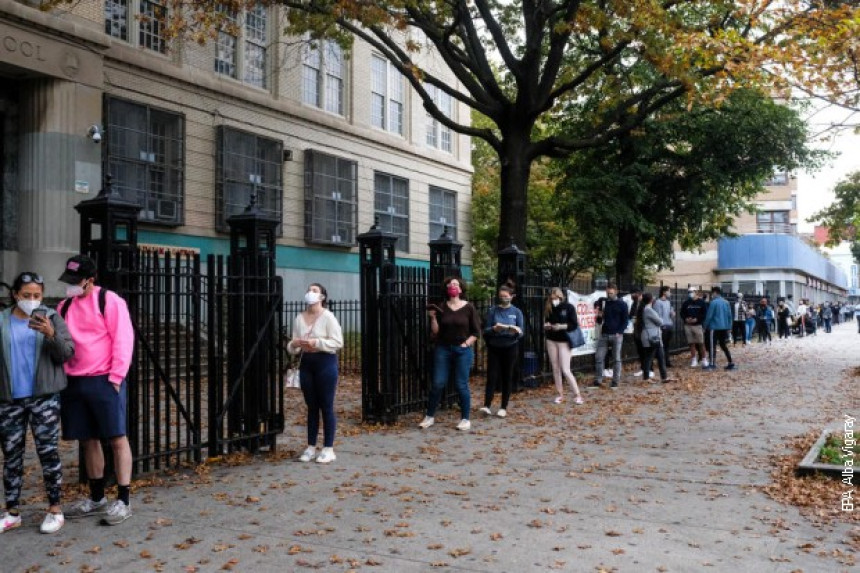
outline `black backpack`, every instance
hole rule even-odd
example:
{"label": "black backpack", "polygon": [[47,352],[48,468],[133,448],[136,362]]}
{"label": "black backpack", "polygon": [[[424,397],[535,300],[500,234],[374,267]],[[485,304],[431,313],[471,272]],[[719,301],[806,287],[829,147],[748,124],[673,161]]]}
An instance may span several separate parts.
{"label": "black backpack", "polygon": [[[106,304],[106,298],[107,290],[102,286],[98,295],[98,304],[100,312],[103,318]],[[60,310],[60,316],[65,320],[69,308],[76,297],[70,297],[61,301],[62,306]]]}

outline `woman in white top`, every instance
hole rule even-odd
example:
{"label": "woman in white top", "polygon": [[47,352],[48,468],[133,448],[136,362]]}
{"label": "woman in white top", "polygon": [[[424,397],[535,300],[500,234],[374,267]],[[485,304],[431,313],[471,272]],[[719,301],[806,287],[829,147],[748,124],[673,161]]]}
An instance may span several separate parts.
{"label": "woman in white top", "polygon": [[[307,409],[307,447],[299,459],[305,463],[315,459],[319,463],[330,463],[336,459],[333,449],[336,426],[334,400],[338,379],[338,365],[336,353],[343,345],[342,329],[334,315],[327,308],[327,293],[325,288],[317,283],[311,283],[304,297],[307,309],[297,315],[293,323],[291,340],[287,348],[292,355],[300,354],[300,383]],[[324,434],[324,446],[318,456],[316,450],[319,429],[320,413],[322,413]]]}

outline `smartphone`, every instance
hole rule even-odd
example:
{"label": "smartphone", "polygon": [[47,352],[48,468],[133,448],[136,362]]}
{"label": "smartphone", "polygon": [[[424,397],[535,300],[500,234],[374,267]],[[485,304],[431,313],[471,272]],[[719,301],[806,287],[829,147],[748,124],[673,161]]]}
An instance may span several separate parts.
{"label": "smartphone", "polygon": [[426,305],[426,310],[429,311],[435,311],[441,313],[442,309],[437,305],[431,303]]}
{"label": "smartphone", "polygon": [[30,322],[31,326],[40,324],[39,323],[38,319],[46,317],[47,312],[47,308],[43,307],[39,307],[34,309],[31,315]]}

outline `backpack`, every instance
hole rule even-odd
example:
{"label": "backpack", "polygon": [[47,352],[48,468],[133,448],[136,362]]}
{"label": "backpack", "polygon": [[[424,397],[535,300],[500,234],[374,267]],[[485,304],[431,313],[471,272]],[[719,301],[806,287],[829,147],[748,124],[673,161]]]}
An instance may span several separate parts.
{"label": "backpack", "polygon": [[[98,293],[98,304],[100,313],[103,318],[106,304],[106,298],[107,290],[103,286]],[[59,313],[61,317],[65,320],[70,306],[76,297],[70,297],[62,300],[61,302],[62,306]]]}

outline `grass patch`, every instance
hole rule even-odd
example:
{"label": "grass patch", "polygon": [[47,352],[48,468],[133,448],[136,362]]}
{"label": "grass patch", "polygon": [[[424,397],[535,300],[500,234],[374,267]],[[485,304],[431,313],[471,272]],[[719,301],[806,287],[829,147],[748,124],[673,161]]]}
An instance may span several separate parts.
{"label": "grass patch", "polygon": [[[844,437],[838,434],[829,434],[818,456],[817,462],[828,464],[839,465],[843,463],[848,450],[843,450],[845,447]],[[855,458],[860,454],[860,446],[855,442],[851,449]]]}

